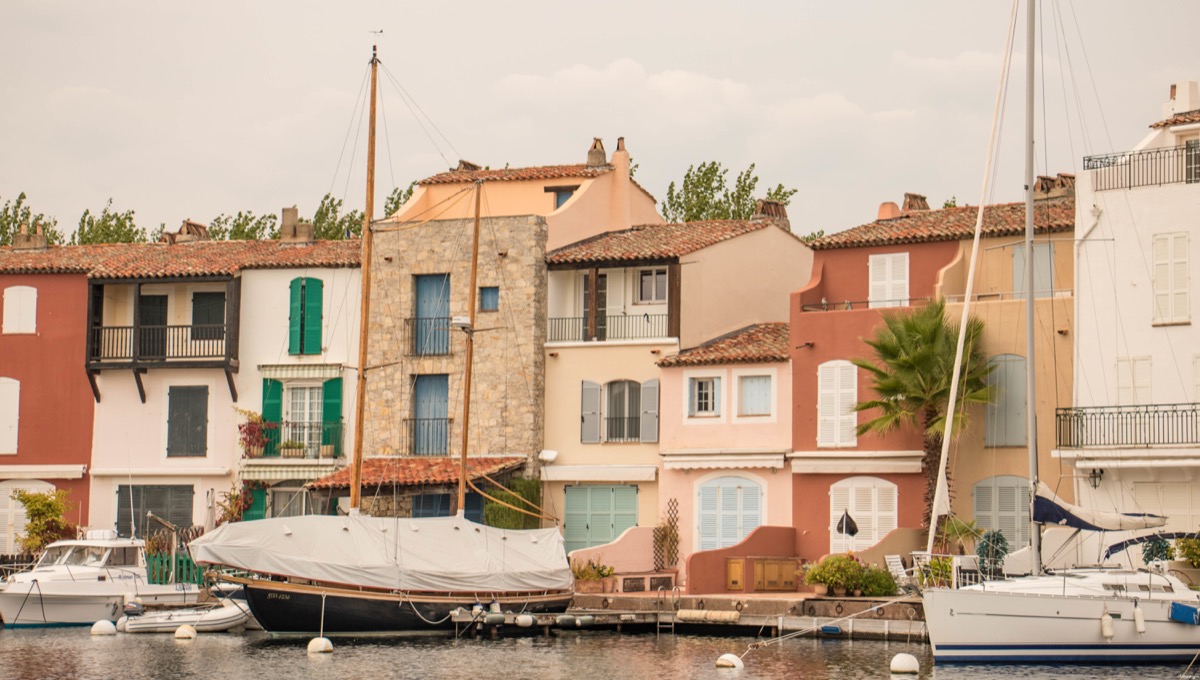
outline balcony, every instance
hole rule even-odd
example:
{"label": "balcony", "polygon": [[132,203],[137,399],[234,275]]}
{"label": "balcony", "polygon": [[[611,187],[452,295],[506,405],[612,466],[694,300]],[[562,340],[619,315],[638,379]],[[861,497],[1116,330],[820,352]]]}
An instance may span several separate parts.
{"label": "balcony", "polygon": [[422,317],[405,319],[406,349],[408,356],[444,356],[450,354],[450,339],[451,317]]}
{"label": "balcony", "polygon": [[804,312],[847,311],[853,310],[880,309],[919,305],[928,302],[931,298],[925,297],[923,298],[909,298],[893,300],[878,300],[840,301],[834,302],[830,301],[814,304],[802,304],[799,311]]}
{"label": "balcony", "polygon": [[669,314],[632,314],[628,315],[605,315],[597,317],[594,337],[588,333],[588,317],[558,317],[549,319],[547,338],[549,342],[584,342],[668,338],[669,334]]}
{"label": "balcony", "polygon": [[262,433],[267,440],[261,455],[265,458],[308,459],[319,459],[340,458],[343,454],[343,422],[288,421],[263,423]]}
{"label": "balcony", "polygon": [[89,363],[95,368],[103,368],[108,363],[161,363],[181,361],[214,360],[225,361],[228,330],[225,324],[202,325],[100,326],[91,328]]}
{"label": "balcony", "polygon": [[1171,446],[1200,444],[1200,403],[1157,405],[1060,408],[1056,410],[1057,440],[1058,448]]}
{"label": "balcony", "polygon": [[1170,184],[1200,182],[1200,146],[1193,145],[1189,146],[1180,146],[1084,157],[1084,169],[1091,171],[1095,191],[1132,188]]}
{"label": "balcony", "polygon": [[405,420],[405,441],[402,450],[413,456],[446,456],[450,455],[449,441],[452,419],[448,418],[410,418]]}

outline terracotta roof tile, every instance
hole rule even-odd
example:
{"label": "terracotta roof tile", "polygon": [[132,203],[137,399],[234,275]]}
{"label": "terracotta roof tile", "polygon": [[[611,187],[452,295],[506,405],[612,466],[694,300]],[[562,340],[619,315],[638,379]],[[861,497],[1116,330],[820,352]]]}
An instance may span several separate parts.
{"label": "terracotta roof tile", "polygon": [[664,358],[657,363],[664,368],[686,366],[783,362],[788,360],[789,323],[765,323],[750,326],[711,340],[701,345]]}
{"label": "terracotta roof tile", "polygon": [[359,240],[336,241],[317,241],[306,244],[283,243],[275,240],[256,241],[196,241],[169,245],[162,243],[105,244],[72,246],[51,246],[44,250],[16,250],[10,247],[0,247],[0,273],[85,273],[91,278],[176,278],[198,276],[230,275],[246,269],[325,267],[358,267],[361,259],[361,244]]}
{"label": "terracotta roof tile", "polygon": [[598,177],[613,170],[613,165],[591,166],[584,164],[537,166],[533,167],[471,170],[451,170],[420,180],[420,185],[462,183],[473,182],[478,180],[491,181],[517,181]]}
{"label": "terracotta roof tile", "polygon": [[1186,124],[1200,123],[1200,109],[1178,113],[1168,118],[1152,124],[1148,127],[1155,128],[1160,128]]}
{"label": "terracotta roof tile", "polygon": [[[455,457],[392,457],[369,457],[363,460],[362,477],[364,487],[395,486],[444,485],[458,483],[460,460]],[[523,457],[488,457],[468,458],[468,470],[472,480],[478,479],[483,475],[493,475],[523,466],[527,460]],[[352,469],[348,466],[336,472],[308,483],[309,488],[349,488]]]}
{"label": "terracotta roof tile", "polygon": [[[895,218],[879,220],[814,240],[809,245],[815,250],[958,240],[973,237],[978,207],[964,206],[935,210],[907,212]],[[1074,197],[1069,196],[1035,201],[1035,232],[1042,233],[1069,231],[1074,227]],[[1024,233],[1024,202],[986,206],[982,235],[990,237],[1017,235]]]}
{"label": "terracotta roof tile", "polygon": [[742,235],[777,224],[769,220],[714,220],[693,222],[643,225],[620,231],[603,233],[557,249],[547,254],[547,264],[573,264],[626,261],[657,260],[676,258]]}

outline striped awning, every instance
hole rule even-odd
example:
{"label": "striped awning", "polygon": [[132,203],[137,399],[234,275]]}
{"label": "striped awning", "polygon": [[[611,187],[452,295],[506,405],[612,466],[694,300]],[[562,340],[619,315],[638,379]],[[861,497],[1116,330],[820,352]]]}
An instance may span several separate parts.
{"label": "striped awning", "polygon": [[309,481],[321,478],[338,470],[340,466],[333,464],[319,464],[315,463],[275,465],[261,464],[245,465],[241,471],[241,477],[243,481],[279,481],[294,480]]}
{"label": "striped awning", "polygon": [[342,364],[277,364],[275,365],[259,365],[259,370],[264,378],[276,380],[327,380],[342,377],[344,368]]}

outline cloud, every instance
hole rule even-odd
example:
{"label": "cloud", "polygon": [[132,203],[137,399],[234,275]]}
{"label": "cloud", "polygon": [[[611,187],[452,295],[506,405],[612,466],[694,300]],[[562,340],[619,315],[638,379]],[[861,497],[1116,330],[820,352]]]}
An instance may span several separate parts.
{"label": "cloud", "polygon": [[989,53],[976,50],[968,50],[948,58],[914,56],[901,49],[892,54],[892,64],[900,69],[942,76],[963,76],[990,73],[998,73],[1001,62],[1001,55],[997,53]]}

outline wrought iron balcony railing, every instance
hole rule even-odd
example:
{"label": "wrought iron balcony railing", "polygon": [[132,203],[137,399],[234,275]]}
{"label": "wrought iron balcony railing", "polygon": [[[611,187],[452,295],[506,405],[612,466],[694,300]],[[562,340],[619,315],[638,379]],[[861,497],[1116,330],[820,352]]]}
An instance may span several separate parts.
{"label": "wrought iron balcony railing", "polygon": [[1059,448],[1079,448],[1115,446],[1192,445],[1200,444],[1200,403],[1098,407],[1082,407],[1060,408],[1056,410],[1057,444]]}
{"label": "wrought iron balcony railing", "polygon": [[268,458],[299,458],[303,459],[338,458],[343,455],[343,422],[298,421],[262,422],[262,435],[265,440],[261,455]]}
{"label": "wrought iron balcony railing", "polygon": [[852,301],[827,301],[822,303],[801,305],[800,312],[844,311],[874,308],[878,309],[894,307],[903,307],[922,304],[929,301],[928,297],[922,298],[909,298],[890,300],[880,300],[870,301],[866,300]]}
{"label": "wrought iron balcony railing", "polygon": [[625,442],[640,441],[640,416],[634,416],[632,417],[609,417],[605,418],[605,441],[610,442]]}
{"label": "wrought iron balcony railing", "polygon": [[668,314],[629,314],[627,315],[599,315],[596,320],[596,333],[594,338],[588,335],[588,317],[558,317],[549,319],[548,342],[577,342],[643,339],[668,338]]}
{"label": "wrought iron balcony railing", "polygon": [[452,419],[448,418],[410,418],[405,421],[405,427],[406,441],[403,449],[408,455],[417,456],[449,456],[449,441]]}
{"label": "wrought iron balcony railing", "polygon": [[449,355],[451,346],[450,339],[451,321],[450,317],[421,317],[405,319],[408,356],[440,356]]}
{"label": "wrought iron balcony railing", "polygon": [[207,325],[136,326],[100,326],[92,328],[92,362],[114,361],[158,361],[212,359],[225,358],[227,329],[226,324],[211,324]]}
{"label": "wrought iron balcony railing", "polygon": [[1084,157],[1084,169],[1092,172],[1093,186],[1096,191],[1180,183],[1191,183],[1200,182],[1200,146],[1194,145],[1178,146]]}

